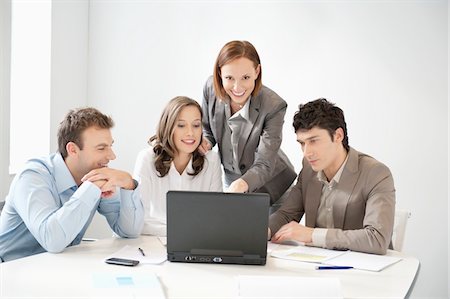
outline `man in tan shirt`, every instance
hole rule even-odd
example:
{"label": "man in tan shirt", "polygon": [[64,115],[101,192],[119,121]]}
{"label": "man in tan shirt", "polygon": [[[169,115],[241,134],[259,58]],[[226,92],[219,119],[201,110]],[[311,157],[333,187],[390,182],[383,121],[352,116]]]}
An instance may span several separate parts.
{"label": "man in tan shirt", "polygon": [[[309,245],[333,249],[348,249],[356,251],[379,254],[385,254],[390,244],[393,230],[395,207],[395,189],[392,175],[388,167],[368,155],[359,152],[349,146],[346,125],[343,112],[340,108],[324,99],[319,99],[300,106],[294,117],[293,125],[303,152],[303,167],[298,177],[298,181],[279,210],[269,217],[269,235],[274,243],[290,240],[304,242]],[[303,215],[306,215],[306,227],[298,223]]]}

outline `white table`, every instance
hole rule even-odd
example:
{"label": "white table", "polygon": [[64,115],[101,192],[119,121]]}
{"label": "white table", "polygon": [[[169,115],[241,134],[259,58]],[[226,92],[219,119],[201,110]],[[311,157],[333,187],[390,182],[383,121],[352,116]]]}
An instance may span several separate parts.
{"label": "white table", "polygon": [[84,242],[80,245],[68,248],[63,253],[57,254],[44,253],[0,264],[0,298],[69,298],[89,298],[93,273],[103,272],[118,273],[144,273],[153,272],[158,276],[163,286],[167,298],[231,298],[236,296],[236,275],[304,276],[309,277],[338,277],[341,283],[344,298],[404,298],[413,282],[419,266],[419,261],[415,258],[393,251],[389,251],[388,255],[402,257],[401,261],[379,272],[373,272],[353,269],[351,270],[317,271],[314,264],[305,263],[279,259],[268,257],[266,266],[255,266],[212,264],[198,264],[165,262],[159,265],[141,264],[135,267],[126,267],[110,265],[103,262],[105,258],[126,245],[148,248],[157,247],[159,240],[155,237],[143,236],[138,239],[125,239],[113,238],[90,242]]}

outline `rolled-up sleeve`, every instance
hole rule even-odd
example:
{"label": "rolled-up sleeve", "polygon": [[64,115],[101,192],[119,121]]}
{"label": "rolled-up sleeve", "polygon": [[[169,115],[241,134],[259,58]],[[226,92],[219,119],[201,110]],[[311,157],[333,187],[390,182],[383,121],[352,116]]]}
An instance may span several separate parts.
{"label": "rolled-up sleeve", "polygon": [[134,190],[119,189],[116,196],[111,199],[101,199],[98,210],[101,214],[105,216],[109,224],[115,233],[121,237],[132,238],[138,237],[142,230],[144,222],[144,211],[139,190],[141,186],[139,186]]}
{"label": "rolled-up sleeve", "polygon": [[60,206],[59,197],[51,187],[53,183],[50,175],[46,175],[30,170],[22,172],[15,187],[15,197],[23,199],[15,201],[15,207],[18,213],[33,236],[46,251],[51,252],[60,252],[71,243],[87,222],[100,197],[100,189],[90,182],[82,184],[62,207]]}

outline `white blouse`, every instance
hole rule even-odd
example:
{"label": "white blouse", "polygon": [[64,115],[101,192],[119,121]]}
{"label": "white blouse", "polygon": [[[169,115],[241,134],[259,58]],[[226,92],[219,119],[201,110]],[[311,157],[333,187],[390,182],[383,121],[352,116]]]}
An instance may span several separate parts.
{"label": "white blouse", "polygon": [[210,151],[206,154],[203,169],[198,175],[192,176],[187,173],[193,173],[192,158],[181,176],[172,162],[172,164],[168,173],[163,177],[159,177],[154,162],[155,156],[152,146],[143,150],[138,154],[134,171],[134,177],[139,180],[142,202],[145,210],[143,234],[147,234],[159,236],[166,236],[166,193],[170,190],[201,191],[222,191],[222,173],[221,164],[219,156],[216,152]]}

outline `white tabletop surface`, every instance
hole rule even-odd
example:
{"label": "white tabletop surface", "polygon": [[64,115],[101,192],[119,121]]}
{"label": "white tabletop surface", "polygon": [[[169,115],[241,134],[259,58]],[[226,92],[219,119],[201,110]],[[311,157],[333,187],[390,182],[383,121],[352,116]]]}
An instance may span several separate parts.
{"label": "white tabletop surface", "polygon": [[[315,270],[316,264],[299,262],[268,257],[266,266],[255,266],[212,264],[175,263],[167,261],[159,265],[141,264],[135,267],[127,267],[104,264],[104,259],[126,245],[142,247],[147,250],[161,246],[157,237],[143,236],[137,239],[127,239],[113,238],[89,242],[84,242],[80,245],[68,248],[62,253],[56,254],[44,253],[0,264],[0,298],[92,298],[92,277],[94,273],[155,273],[160,280],[167,298],[236,298],[236,275],[258,275],[281,276],[310,277],[337,277],[340,281],[344,298],[405,298],[419,267],[419,261],[415,258],[390,250],[387,255],[401,257],[401,261],[379,272],[373,272],[355,269],[347,270],[321,271]],[[284,249],[289,247],[279,245]]]}

